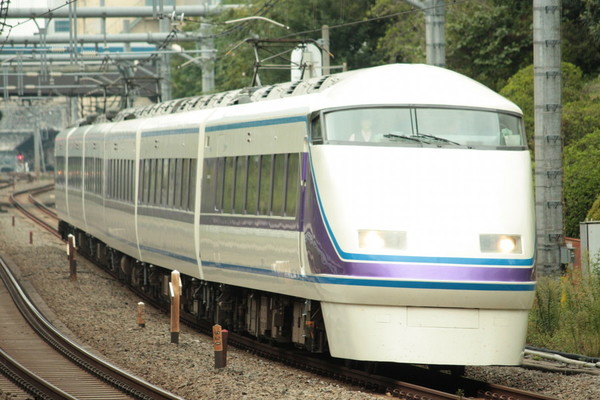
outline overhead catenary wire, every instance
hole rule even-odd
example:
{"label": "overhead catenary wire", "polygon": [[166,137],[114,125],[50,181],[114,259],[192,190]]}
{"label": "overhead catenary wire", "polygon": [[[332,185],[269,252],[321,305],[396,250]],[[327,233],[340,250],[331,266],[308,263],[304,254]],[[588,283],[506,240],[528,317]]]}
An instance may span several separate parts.
{"label": "overhead catenary wire", "polygon": [[[12,29],[24,24],[35,19],[35,17],[31,17],[18,22],[18,23],[12,25],[4,23],[4,25],[9,27],[8,34],[7,32],[6,37],[0,44],[0,50],[2,50],[7,42],[10,36]],[[65,3],[59,6],[50,9],[46,12],[40,15],[39,17],[43,17],[47,15],[51,14],[55,11],[60,9],[64,7],[69,7],[73,3],[77,2],[77,0],[65,0]],[[7,0],[9,5],[11,0]]]}

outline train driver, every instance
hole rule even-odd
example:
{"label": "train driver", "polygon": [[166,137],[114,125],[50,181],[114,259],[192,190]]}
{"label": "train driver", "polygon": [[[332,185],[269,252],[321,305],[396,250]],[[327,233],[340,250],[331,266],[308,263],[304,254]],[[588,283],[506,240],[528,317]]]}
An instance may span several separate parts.
{"label": "train driver", "polygon": [[349,138],[350,141],[354,141],[369,142],[375,139],[372,129],[372,123],[371,119],[366,118],[362,118],[360,122],[361,129],[360,132],[351,134]]}

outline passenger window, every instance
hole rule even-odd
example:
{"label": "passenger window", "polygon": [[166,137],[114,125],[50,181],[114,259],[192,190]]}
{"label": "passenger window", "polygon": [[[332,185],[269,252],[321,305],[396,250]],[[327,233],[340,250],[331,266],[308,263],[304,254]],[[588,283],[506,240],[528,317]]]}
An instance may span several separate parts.
{"label": "passenger window", "polygon": [[130,160],[123,160],[124,165],[126,170],[126,184],[124,189],[123,200],[127,201],[131,201],[132,185],[133,180],[132,177],[133,173],[133,169]]}
{"label": "passenger window", "polygon": [[173,208],[175,204],[175,189],[177,176],[176,173],[176,159],[169,159],[169,177],[168,194],[168,198],[167,207]]}
{"label": "passenger window", "polygon": [[285,216],[295,216],[297,207],[298,195],[300,183],[299,169],[299,153],[289,154],[287,170],[286,189],[286,197]]}
{"label": "passenger window", "polygon": [[225,168],[225,158],[217,158],[217,171],[215,179],[217,183],[216,190],[216,202],[215,206],[216,210],[222,212],[223,208],[223,194],[224,190]]}
{"label": "passenger window", "polygon": [[205,213],[212,213],[215,211],[216,191],[216,183],[217,165],[218,159],[214,158],[205,159],[203,169],[202,192],[201,190],[202,200],[201,210]]}
{"label": "passenger window", "polygon": [[185,159],[181,160],[182,167],[181,165],[182,170],[181,181],[181,209],[188,210],[190,206],[189,199],[190,174],[190,159]]}
{"label": "passenger window", "polygon": [[182,188],[183,170],[182,172],[183,159],[175,159],[175,183],[174,206],[177,208],[182,208]]}
{"label": "passenger window", "polygon": [[161,205],[166,206],[168,203],[169,176],[169,159],[164,159],[162,160],[163,166],[162,172],[161,197]]}
{"label": "passenger window", "polygon": [[232,213],[233,209],[233,191],[234,187],[235,167],[235,157],[225,157],[225,169],[223,203],[223,213]]}
{"label": "passenger window", "polygon": [[272,155],[262,155],[261,158],[260,181],[259,198],[259,214],[264,215],[268,215],[270,210],[271,202],[271,191],[272,169]]}
{"label": "passenger window", "polygon": [[247,195],[246,208],[247,214],[254,215],[257,213],[258,207],[258,187],[259,177],[260,155],[254,155],[248,157],[248,176]]}
{"label": "passenger window", "polygon": [[163,176],[163,163],[162,159],[157,159],[155,160],[156,164],[156,177],[155,190],[154,205],[160,205],[161,201],[161,192]]}
{"label": "passenger window", "polygon": [[188,205],[187,209],[192,211],[195,207],[196,184],[197,168],[197,159],[190,159],[190,172]]}
{"label": "passenger window", "polygon": [[286,173],[286,154],[276,154],[275,156],[273,185],[272,206],[271,210],[273,215],[283,216],[284,212],[285,181]]}
{"label": "passenger window", "polygon": [[148,199],[147,203],[151,205],[155,204],[156,181],[156,159],[151,159],[149,160],[148,160],[150,165],[149,180],[149,190]]}
{"label": "passenger window", "polygon": [[150,160],[146,159],[147,160],[142,160],[142,174],[144,177],[143,183],[142,198],[142,203],[144,204],[148,204],[149,200],[150,177]]}
{"label": "passenger window", "polygon": [[103,184],[103,160],[99,158],[97,159],[98,163],[98,178],[97,176],[98,182],[98,194],[102,194],[103,192],[104,185]]}
{"label": "passenger window", "polygon": [[247,158],[246,156],[237,156],[236,159],[235,191],[234,196],[234,213],[241,214],[245,212],[246,193],[247,173],[247,168],[246,164]]}

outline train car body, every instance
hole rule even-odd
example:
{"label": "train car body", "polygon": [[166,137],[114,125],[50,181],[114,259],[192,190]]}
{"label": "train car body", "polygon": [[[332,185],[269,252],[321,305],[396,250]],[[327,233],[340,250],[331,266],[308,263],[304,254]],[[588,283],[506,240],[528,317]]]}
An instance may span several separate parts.
{"label": "train car body", "polygon": [[[306,346],[314,335],[316,309],[326,332],[327,346],[307,346],[327,350],[334,356],[353,360],[462,365],[519,364],[525,339],[528,312],[533,300],[535,243],[531,168],[520,111],[515,105],[476,82],[448,70],[424,65],[388,65],[299,82],[170,102],[148,110],[123,112],[118,120],[69,129],[57,137],[56,205],[65,231],[83,232],[122,255],[120,267],[136,281],[152,282],[148,277],[152,265],[181,271],[196,285],[191,297],[200,298],[202,291],[237,288],[219,292],[220,303],[244,289],[247,297],[239,297],[213,319],[233,322],[237,329]],[[196,282],[207,282],[222,286],[202,286]]]}

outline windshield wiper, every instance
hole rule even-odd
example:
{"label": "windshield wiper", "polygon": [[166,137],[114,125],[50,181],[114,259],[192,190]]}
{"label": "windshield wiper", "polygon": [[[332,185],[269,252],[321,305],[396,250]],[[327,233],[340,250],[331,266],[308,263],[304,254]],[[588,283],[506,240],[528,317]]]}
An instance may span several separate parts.
{"label": "windshield wiper", "polygon": [[382,135],[385,138],[395,138],[404,139],[412,141],[415,141],[421,144],[423,143],[423,141],[417,137],[413,136],[409,136],[401,134],[390,133]]}
{"label": "windshield wiper", "polygon": [[421,133],[418,133],[414,136],[419,137],[427,138],[444,142],[460,146],[460,143],[455,142],[448,139],[432,135],[425,134]]}

